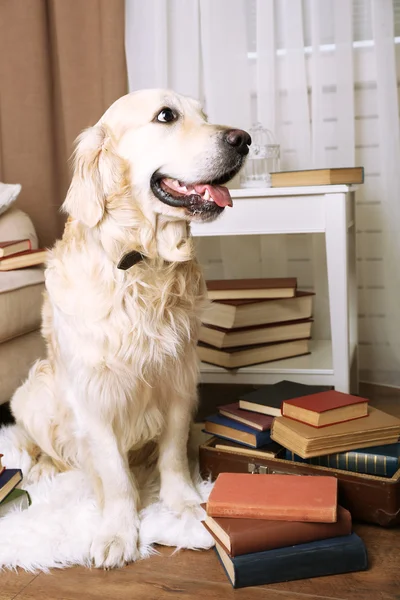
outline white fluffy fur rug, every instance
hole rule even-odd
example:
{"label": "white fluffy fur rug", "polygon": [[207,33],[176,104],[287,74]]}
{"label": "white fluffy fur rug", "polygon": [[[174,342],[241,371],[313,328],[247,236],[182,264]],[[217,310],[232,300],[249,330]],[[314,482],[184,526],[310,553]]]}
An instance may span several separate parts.
{"label": "white fluffy fur rug", "polygon": [[[79,471],[72,471],[49,478],[42,479],[37,483],[28,485],[23,482],[21,486],[29,492],[33,503],[26,511],[16,511],[8,514],[0,519],[0,569],[20,567],[28,571],[47,570],[54,567],[61,568],[74,565],[90,566],[89,551],[92,539],[102,516],[97,508],[94,496],[84,474]],[[156,552],[153,547],[155,543],[179,548],[202,549],[210,548],[213,544],[212,538],[197,519],[191,515],[180,517],[172,513],[157,499],[158,483],[154,474],[135,473],[140,482],[142,506],[140,532],[140,557],[145,558]],[[0,428],[0,450],[4,454],[3,463],[10,468],[21,468],[24,475],[28,474],[31,464],[29,456],[19,450],[17,441],[18,433],[16,426]],[[208,497],[213,484],[201,480],[195,472],[193,476],[204,502]]]}

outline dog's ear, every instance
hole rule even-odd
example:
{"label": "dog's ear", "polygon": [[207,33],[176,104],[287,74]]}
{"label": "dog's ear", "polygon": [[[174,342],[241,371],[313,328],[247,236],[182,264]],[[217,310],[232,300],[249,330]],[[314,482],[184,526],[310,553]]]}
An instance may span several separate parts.
{"label": "dog's ear", "polygon": [[62,208],[64,212],[81,221],[89,227],[95,227],[101,220],[103,216],[107,197],[115,191],[121,180],[120,159],[114,151],[111,137],[104,125],[98,124],[81,133],[77,140],[74,155],[74,170],[71,184]]}

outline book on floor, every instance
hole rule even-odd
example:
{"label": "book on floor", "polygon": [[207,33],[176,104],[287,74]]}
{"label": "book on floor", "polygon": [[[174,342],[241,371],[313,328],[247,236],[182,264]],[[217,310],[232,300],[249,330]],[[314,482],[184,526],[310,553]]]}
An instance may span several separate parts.
{"label": "book on floor", "polygon": [[231,440],[222,439],[215,437],[214,440],[214,448],[227,452],[244,455],[255,458],[274,458],[283,456],[286,450],[279,444],[275,442],[270,442],[258,448],[252,448],[243,446],[242,444],[236,443]]}
{"label": "book on floor", "polygon": [[364,181],[364,171],[363,167],[352,167],[350,168],[337,168],[293,171],[277,172],[271,174],[271,187],[313,186],[318,185],[335,185],[362,184]]}
{"label": "book on floor", "polygon": [[281,416],[281,408],[283,401],[294,398],[327,391],[332,390],[333,386],[327,386],[307,385],[285,380],[283,380],[275,384],[263,386],[252,392],[240,396],[239,403],[240,408],[243,409],[273,416]]}
{"label": "book on floor", "polygon": [[0,502],[3,501],[6,496],[22,481],[22,473],[20,469],[6,469],[0,474]]}
{"label": "book on floor", "polygon": [[337,521],[337,478],[328,476],[306,476],[271,474],[254,475],[245,473],[220,473],[217,478],[207,502],[207,515],[214,517],[265,519],[289,521],[304,521],[332,523]]}
{"label": "book on floor", "polygon": [[275,418],[271,427],[271,438],[276,441],[302,458],[308,458],[358,449],[366,447],[397,443],[400,436],[400,419],[390,415],[373,407],[369,407],[368,416],[361,419],[357,419],[321,428],[316,428],[306,424],[298,422],[283,416]]}
{"label": "book on floor", "polygon": [[204,343],[221,349],[251,345],[256,345],[293,340],[310,338],[313,319],[303,319],[305,320],[292,321],[280,323],[264,325],[259,325],[235,329],[226,329],[219,327],[203,324],[200,329],[199,340]]}
{"label": "book on floor", "polygon": [[260,519],[244,519],[224,517],[222,518],[206,516],[203,525],[230,556],[235,556],[301,544],[324,539],[350,535],[352,531],[352,519],[349,511],[339,506],[337,512],[337,521],[333,523],[323,523],[280,521]]}
{"label": "book on floor", "polygon": [[316,541],[277,549],[231,557],[227,553],[219,543],[216,544],[215,551],[233,587],[238,588],[282,582],[366,570],[368,566],[367,554],[364,542],[353,532],[351,535]]}
{"label": "book on floor", "polygon": [[31,249],[31,243],[29,239],[22,240],[17,240],[2,242],[0,242],[0,259],[8,256],[26,251]]}
{"label": "book on floor", "polygon": [[219,414],[215,414],[208,417],[205,422],[204,427],[204,432],[219,437],[230,440],[255,448],[262,446],[271,442],[270,430],[264,431],[260,431]]}
{"label": "book on floor", "polygon": [[206,282],[209,299],[214,300],[239,299],[253,299],[286,298],[294,297],[296,292],[297,284],[296,278],[257,278],[252,279],[211,280]]}
{"label": "book on floor", "polygon": [[273,417],[240,409],[239,402],[236,402],[217,407],[221,415],[262,431],[269,430],[272,423]]}
{"label": "book on floor", "polygon": [[236,348],[219,349],[208,346],[200,342],[197,347],[198,355],[201,361],[229,369],[235,369],[243,367],[309,354],[310,352],[309,339],[297,340],[258,346],[251,346]]}
{"label": "book on floor", "polygon": [[16,488],[7,495],[0,503],[0,517],[4,516],[10,512],[14,511],[18,511],[27,509],[31,503],[29,495],[25,490],[19,489]]}
{"label": "book on floor", "polygon": [[339,453],[325,455],[307,459],[304,459],[289,450],[285,450],[285,458],[288,460],[305,463],[348,471],[384,477],[393,477],[396,472],[400,469],[400,442],[397,443],[370,447]]}
{"label": "book on floor", "polygon": [[317,427],[322,427],[368,416],[368,400],[364,398],[345,393],[339,392],[335,390],[330,390],[289,400],[284,400],[282,404],[282,415],[289,418]]}
{"label": "book on floor", "polygon": [[8,271],[16,269],[39,265],[46,262],[48,252],[44,249],[39,249],[35,250],[30,250],[23,252],[4,258],[0,259],[0,271]]}
{"label": "book on floor", "polygon": [[202,315],[202,323],[228,329],[237,328],[298,320],[309,319],[312,317],[312,302],[314,294],[313,292],[296,291],[296,296],[292,298],[261,300],[223,300],[211,302]]}

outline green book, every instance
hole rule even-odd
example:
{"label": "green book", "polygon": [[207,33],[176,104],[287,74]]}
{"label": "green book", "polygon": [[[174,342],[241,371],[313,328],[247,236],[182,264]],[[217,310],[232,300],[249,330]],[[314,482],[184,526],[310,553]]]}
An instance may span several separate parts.
{"label": "green book", "polygon": [[20,489],[16,488],[8,494],[4,500],[0,504],[0,518],[4,516],[13,510],[24,510],[28,508],[31,503],[30,497],[27,491]]}

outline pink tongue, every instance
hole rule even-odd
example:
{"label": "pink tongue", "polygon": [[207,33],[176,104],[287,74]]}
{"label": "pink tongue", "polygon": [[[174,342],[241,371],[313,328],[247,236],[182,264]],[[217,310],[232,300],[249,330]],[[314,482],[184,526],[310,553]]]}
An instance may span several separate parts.
{"label": "pink tongue", "polygon": [[231,197],[229,191],[226,187],[220,186],[213,186],[206,184],[194,185],[194,190],[202,196],[207,189],[210,195],[216,204],[221,207],[229,206],[233,205]]}

